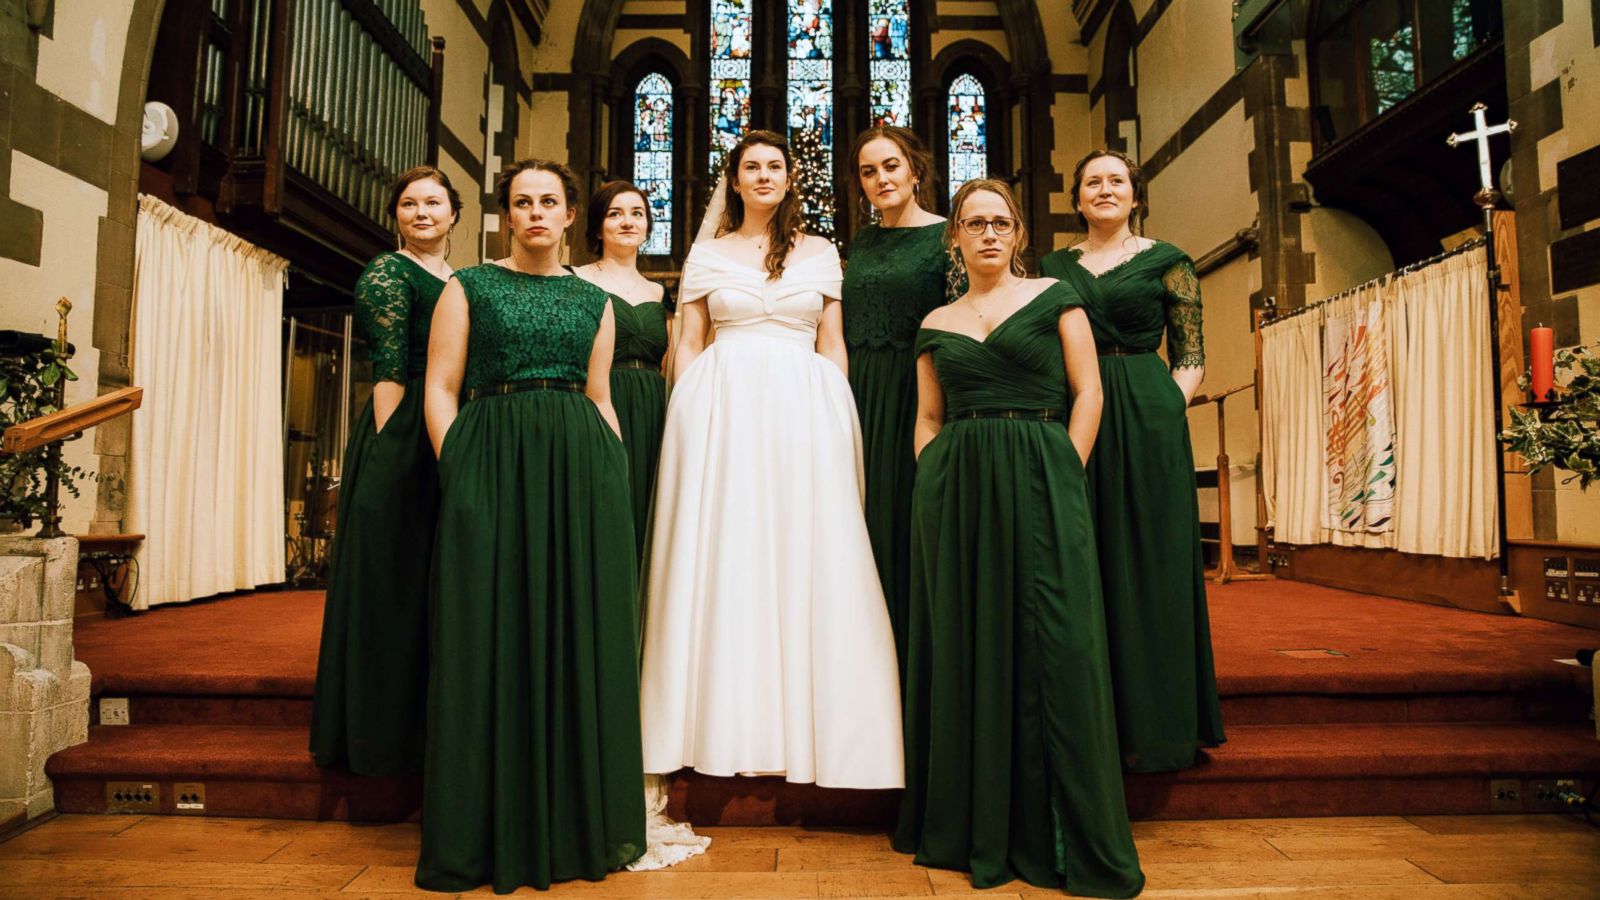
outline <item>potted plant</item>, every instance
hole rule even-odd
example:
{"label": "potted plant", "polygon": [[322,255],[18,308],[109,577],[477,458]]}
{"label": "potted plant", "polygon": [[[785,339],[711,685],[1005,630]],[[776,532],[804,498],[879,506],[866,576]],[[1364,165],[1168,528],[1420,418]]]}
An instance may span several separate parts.
{"label": "potted plant", "polygon": [[[94,474],[68,462],[59,454],[52,456],[46,446],[18,454],[0,453],[0,532],[26,530],[44,515],[47,506],[46,483],[52,467],[62,487],[74,498],[80,494],[77,482],[81,479],[95,480]],[[62,382],[77,380],[77,376],[60,356],[56,342],[39,340],[45,345],[39,349],[17,347],[12,355],[0,354],[0,432],[12,425],[57,411],[58,389]]]}

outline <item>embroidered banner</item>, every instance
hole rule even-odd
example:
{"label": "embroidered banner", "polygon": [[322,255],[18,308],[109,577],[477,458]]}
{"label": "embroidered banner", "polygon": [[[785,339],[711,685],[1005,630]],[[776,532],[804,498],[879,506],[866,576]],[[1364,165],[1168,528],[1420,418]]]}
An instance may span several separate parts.
{"label": "embroidered banner", "polygon": [[1381,295],[1388,285],[1378,289],[1369,288],[1331,305],[1325,320],[1323,389],[1328,479],[1327,529],[1338,531],[1377,534],[1392,530],[1396,479],[1395,431],[1386,322],[1387,308]]}

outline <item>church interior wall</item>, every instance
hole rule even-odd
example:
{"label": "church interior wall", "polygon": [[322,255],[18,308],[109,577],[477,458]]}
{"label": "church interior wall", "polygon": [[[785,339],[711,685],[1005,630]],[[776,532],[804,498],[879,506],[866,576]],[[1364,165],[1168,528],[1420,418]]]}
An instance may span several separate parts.
{"label": "church interior wall", "polygon": [[[1591,112],[1600,107],[1600,14],[1590,0],[1542,0],[1536,3],[1506,3],[1507,81],[1511,115],[1520,126],[1511,138],[1513,195],[1517,216],[1519,268],[1524,331],[1540,324],[1554,328],[1557,348],[1600,340],[1600,283],[1556,290],[1550,244],[1600,228],[1600,219],[1562,224],[1561,200],[1596,191],[1592,184],[1561,184],[1559,164],[1600,146],[1600,120]],[[1600,533],[1600,491],[1582,491],[1573,483],[1564,483],[1565,474],[1547,471],[1532,478],[1532,520],[1535,539],[1594,543]]]}
{"label": "church interior wall", "polygon": [[1228,5],[1194,0],[1179,0],[1164,11],[1136,47],[1136,69],[1139,92],[1140,149],[1147,154],[1169,139],[1222,84],[1235,76],[1231,12]]}
{"label": "church interior wall", "polygon": [[446,39],[444,89],[440,126],[449,134],[441,134],[439,166],[452,180],[462,195],[462,214],[452,239],[450,261],[456,267],[478,263],[483,210],[480,192],[473,187],[481,182],[485,133],[485,82],[489,64],[488,44],[486,38],[486,18],[491,4],[482,0],[469,0],[476,15],[470,16],[457,0],[423,0],[422,5],[430,35]]}

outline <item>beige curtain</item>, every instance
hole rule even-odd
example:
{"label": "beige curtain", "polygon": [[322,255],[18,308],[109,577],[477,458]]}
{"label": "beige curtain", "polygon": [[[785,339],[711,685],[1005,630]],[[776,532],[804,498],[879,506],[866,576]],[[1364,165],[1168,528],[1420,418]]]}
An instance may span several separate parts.
{"label": "beige curtain", "polygon": [[1266,498],[1269,525],[1274,528],[1275,539],[1288,543],[1305,544],[1325,542],[1324,513],[1326,505],[1323,414],[1322,310],[1314,309],[1263,330],[1262,410],[1263,432],[1263,488]]}
{"label": "beige curtain", "polygon": [[281,316],[287,261],[155,199],[141,194],[137,227],[132,353],[133,382],[145,388],[143,407],[134,417],[129,467],[128,528],[146,536],[139,555],[141,581],[137,607],[175,603],[285,580],[284,483],[281,436]]}
{"label": "beige curtain", "polygon": [[1396,313],[1395,336],[1398,457],[1397,549],[1411,553],[1490,559],[1498,555],[1496,472],[1486,255],[1481,247],[1395,279]]}

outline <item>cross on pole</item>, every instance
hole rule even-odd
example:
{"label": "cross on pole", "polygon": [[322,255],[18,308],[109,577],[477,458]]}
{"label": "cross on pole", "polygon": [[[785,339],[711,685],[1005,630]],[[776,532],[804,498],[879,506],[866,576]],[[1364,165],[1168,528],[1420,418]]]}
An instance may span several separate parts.
{"label": "cross on pole", "polygon": [[1473,105],[1469,111],[1474,117],[1476,129],[1463,134],[1451,133],[1447,139],[1447,144],[1453,148],[1468,142],[1476,142],[1478,151],[1481,189],[1474,197],[1475,203],[1485,209],[1493,207],[1501,195],[1495,188],[1491,173],[1491,162],[1488,138],[1498,134],[1511,134],[1517,127],[1517,122],[1508,119],[1504,124],[1489,126],[1486,121],[1486,104],[1479,102]]}

